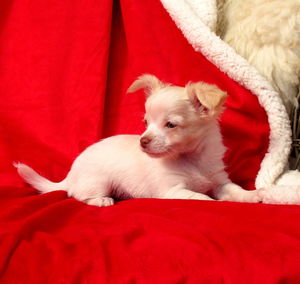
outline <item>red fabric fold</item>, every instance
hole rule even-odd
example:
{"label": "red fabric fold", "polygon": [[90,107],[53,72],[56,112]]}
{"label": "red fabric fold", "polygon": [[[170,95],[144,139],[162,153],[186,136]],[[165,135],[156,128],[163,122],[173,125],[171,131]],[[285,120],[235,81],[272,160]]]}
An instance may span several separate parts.
{"label": "red fabric fold", "polygon": [[0,208],[1,225],[0,230],[0,278],[2,283],[222,283],[278,283],[282,281],[295,284],[300,278],[299,268],[300,234],[294,223],[300,218],[299,206],[269,206],[257,204],[250,204],[180,200],[139,199],[120,202],[113,207],[101,208],[86,205],[73,199],[67,199],[63,192],[56,192],[37,196],[32,189],[1,189]]}

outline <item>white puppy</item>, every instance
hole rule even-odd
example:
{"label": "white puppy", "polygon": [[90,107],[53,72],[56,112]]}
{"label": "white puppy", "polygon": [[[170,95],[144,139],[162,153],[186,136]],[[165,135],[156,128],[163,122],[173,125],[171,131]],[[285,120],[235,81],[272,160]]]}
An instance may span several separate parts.
{"label": "white puppy", "polygon": [[66,178],[58,183],[51,182],[37,174],[34,170],[21,163],[15,164],[20,175],[30,184],[43,193],[58,190],[65,190],[69,195],[90,205],[105,206],[114,204],[112,197],[123,198],[154,198],[213,200],[204,193],[211,192],[216,199],[246,202],[258,202],[259,198],[256,191],[247,191],[232,183],[224,170],[223,156],[225,151],[222,140],[217,119],[227,95],[215,86],[199,82],[187,84],[185,88],[168,85],[151,75],[142,75],[130,87],[128,92],[134,92],[144,87],[147,96],[145,121],[147,126],[146,131],[141,136],[133,135],[122,135],[110,137],[88,147],[74,162]]}

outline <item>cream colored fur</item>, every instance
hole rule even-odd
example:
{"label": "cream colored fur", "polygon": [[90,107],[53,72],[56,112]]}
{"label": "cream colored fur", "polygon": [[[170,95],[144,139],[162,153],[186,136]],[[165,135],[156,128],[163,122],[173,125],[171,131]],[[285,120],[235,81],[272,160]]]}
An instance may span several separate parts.
{"label": "cream colored fur", "polygon": [[264,76],[271,82],[274,88],[278,91],[289,114],[297,102],[295,98],[298,91],[299,83],[300,57],[300,0],[219,0],[218,32],[223,40],[233,47],[236,51],[250,62]]}
{"label": "cream colored fur", "polygon": [[113,197],[126,198],[159,198],[213,200],[206,194],[210,192],[215,199],[248,202],[256,202],[260,201],[257,191],[247,191],[232,183],[224,169],[223,157],[225,150],[222,140],[217,119],[224,101],[226,94],[215,86],[202,83],[189,83],[185,88],[173,86],[163,83],[154,76],[150,75],[143,75],[134,82],[129,89],[130,93],[142,88],[146,89],[147,96],[145,120],[147,121],[147,128],[141,136],[135,135],[122,135],[110,137],[88,147],[74,162],[66,178],[61,183],[53,183],[42,177],[26,165],[19,163],[15,164],[20,174],[24,180],[43,193],[58,190],[66,190],[68,195],[91,205],[102,206],[108,206],[114,203]]}

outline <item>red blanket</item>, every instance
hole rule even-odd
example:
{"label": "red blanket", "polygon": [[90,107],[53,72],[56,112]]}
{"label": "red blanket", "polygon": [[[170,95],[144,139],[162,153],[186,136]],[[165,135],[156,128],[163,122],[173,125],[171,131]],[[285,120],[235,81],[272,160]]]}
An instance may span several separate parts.
{"label": "red blanket", "polygon": [[268,147],[269,127],[266,115],[254,95],[229,78],[189,45],[160,3],[156,1],[86,1],[48,1],[2,0],[0,4],[0,28],[0,91],[1,95],[0,124],[0,281],[4,283],[202,283],[215,282],[238,283],[276,283],[280,281],[300,281],[300,231],[297,226],[300,210],[297,206],[277,206],[181,200],[128,200],[107,208],[96,208],[68,198],[63,191],[41,195],[23,183],[12,166],[12,161],[20,161],[28,164],[50,179],[56,181],[60,180],[66,175],[73,160],[83,149],[103,137],[121,133],[142,133],[143,127],[144,96],[140,93],[126,95],[126,89],[137,76],[143,73],[151,73],[168,82],[182,86],[189,81],[203,81],[216,84],[230,95],[221,122],[224,142],[228,149],[225,159],[231,179],[248,189],[253,189],[256,175]]}

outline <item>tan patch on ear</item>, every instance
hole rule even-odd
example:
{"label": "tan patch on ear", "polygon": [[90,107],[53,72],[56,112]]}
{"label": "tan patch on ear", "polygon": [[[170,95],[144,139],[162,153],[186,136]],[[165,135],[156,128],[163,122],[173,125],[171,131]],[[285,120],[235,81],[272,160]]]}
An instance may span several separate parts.
{"label": "tan patch on ear", "polygon": [[186,88],[187,94],[189,98],[193,105],[197,106],[197,103],[202,105],[213,113],[219,113],[222,111],[222,107],[226,99],[227,95],[228,94],[217,87],[217,86],[200,82],[196,82],[198,83],[190,83],[186,85]]}
{"label": "tan patch on ear", "polygon": [[140,76],[131,84],[132,85],[128,88],[127,93],[132,93],[137,91],[144,88],[145,92],[147,98],[152,92],[157,90],[165,86],[165,84],[159,80],[156,76],[148,74],[145,74]]}

